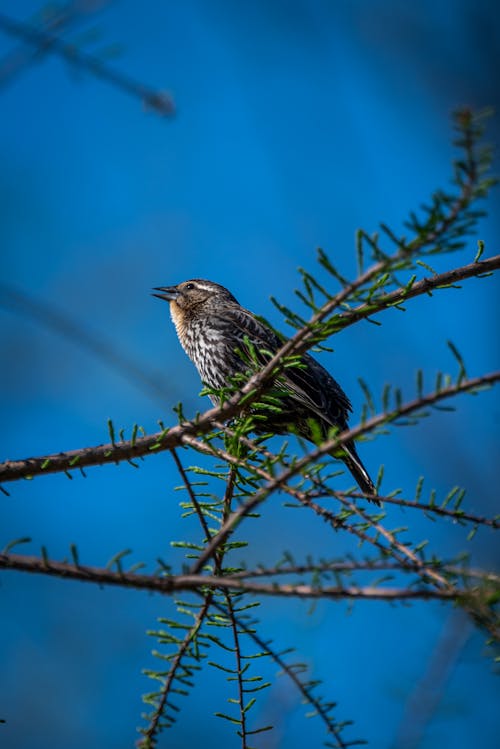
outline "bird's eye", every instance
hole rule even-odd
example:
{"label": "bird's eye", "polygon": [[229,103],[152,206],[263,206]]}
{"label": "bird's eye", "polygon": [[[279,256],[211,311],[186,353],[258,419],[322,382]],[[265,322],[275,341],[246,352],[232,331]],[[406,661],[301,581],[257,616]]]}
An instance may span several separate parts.
{"label": "bird's eye", "polygon": [[196,286],[192,283],[187,283],[185,287],[185,290],[193,290],[195,287]]}

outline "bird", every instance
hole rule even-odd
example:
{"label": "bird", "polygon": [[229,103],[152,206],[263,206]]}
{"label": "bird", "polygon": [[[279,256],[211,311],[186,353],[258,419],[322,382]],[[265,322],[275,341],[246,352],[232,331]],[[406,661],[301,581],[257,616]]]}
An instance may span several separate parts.
{"label": "bird", "polygon": [[[242,306],[228,289],[217,283],[202,279],[190,279],[172,286],[155,287],[152,295],[169,303],[171,316],[180,344],[197,369],[203,383],[214,392],[231,386],[239,376],[249,377],[283,346],[284,340],[266,324]],[[272,393],[279,400],[279,409],[270,409],[260,414],[255,430],[281,434],[293,433],[315,443],[326,440],[332,427],[342,432],[348,429],[348,416],[353,407],[339,384],[315,358],[306,353],[301,355],[297,366],[286,367],[274,381]],[[357,452],[354,442],[350,440],[332,452],[332,456],[343,461],[367,499],[379,505],[376,488]],[[214,405],[219,405],[219,397],[213,392],[209,395]]]}

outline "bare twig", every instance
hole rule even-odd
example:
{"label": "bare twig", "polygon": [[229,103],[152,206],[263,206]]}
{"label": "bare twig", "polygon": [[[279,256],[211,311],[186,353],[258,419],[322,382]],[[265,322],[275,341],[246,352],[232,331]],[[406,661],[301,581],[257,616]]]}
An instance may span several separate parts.
{"label": "bare twig", "polygon": [[[346,499],[341,499],[342,502],[349,511],[361,517],[365,524],[370,526],[375,530],[377,539],[381,535],[387,542],[392,556],[396,550],[402,557],[406,557],[416,568],[417,573],[425,580],[429,578],[433,580],[434,584],[449,589],[452,587],[449,581],[441,574],[429,565],[424,563],[412,549],[406,544],[404,544],[397,539],[394,533],[385,528],[383,524],[375,520],[358,505]],[[353,529],[355,533],[358,529]]]}

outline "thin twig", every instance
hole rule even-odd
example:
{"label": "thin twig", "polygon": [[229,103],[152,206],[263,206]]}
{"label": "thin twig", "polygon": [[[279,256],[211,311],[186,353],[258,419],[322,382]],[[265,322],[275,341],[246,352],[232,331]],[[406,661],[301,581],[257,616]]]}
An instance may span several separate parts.
{"label": "thin twig", "polygon": [[172,448],[171,453],[178,470],[181,476],[183,482],[188,492],[192,504],[204,532],[205,540],[211,539],[211,534],[207,522],[192,486],[176,450]]}
{"label": "thin twig", "polygon": [[[412,500],[406,500],[398,496],[377,494],[377,499],[382,505],[389,504],[422,511],[448,517],[460,523],[468,522],[477,525],[483,525],[496,529],[500,529],[500,521],[498,517],[490,518],[473,514],[465,511],[460,508],[452,509],[438,505]],[[244,459],[240,459],[210,443],[201,442],[193,438],[186,438],[185,443],[194,449],[206,454],[216,456],[235,466],[243,467],[266,480],[270,480],[270,474],[258,466],[248,464]],[[311,480],[317,488],[308,494],[309,498],[365,499],[365,495],[358,491],[351,491],[347,492],[331,488],[327,486],[315,476],[309,476]],[[238,439],[251,450],[272,461],[276,461],[276,455],[271,452],[263,445],[245,435],[238,435]],[[232,437],[236,436],[234,431],[231,427],[215,421],[214,427]],[[295,490],[285,486],[282,490],[298,496]],[[279,463],[285,468],[289,465],[284,459]]]}
{"label": "thin twig", "polygon": [[405,557],[417,567],[416,571],[426,582],[428,577],[433,580],[436,585],[449,589],[452,587],[448,580],[430,566],[422,561],[409,546],[399,541],[394,534],[368,514],[358,505],[345,499],[340,500],[347,508],[351,512],[359,516],[364,522],[375,530],[377,537],[382,536],[388,543],[392,556],[395,550]]}

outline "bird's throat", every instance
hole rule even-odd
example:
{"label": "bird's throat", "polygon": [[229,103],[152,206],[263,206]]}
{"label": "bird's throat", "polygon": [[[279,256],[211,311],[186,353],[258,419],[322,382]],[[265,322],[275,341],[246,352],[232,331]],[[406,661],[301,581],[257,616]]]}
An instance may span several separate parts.
{"label": "bird's throat", "polygon": [[170,301],[170,311],[171,317],[175,327],[181,345],[185,348],[185,344],[187,332],[186,330],[187,324],[186,317],[178,305],[175,301]]}

